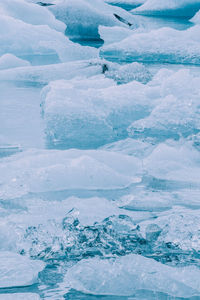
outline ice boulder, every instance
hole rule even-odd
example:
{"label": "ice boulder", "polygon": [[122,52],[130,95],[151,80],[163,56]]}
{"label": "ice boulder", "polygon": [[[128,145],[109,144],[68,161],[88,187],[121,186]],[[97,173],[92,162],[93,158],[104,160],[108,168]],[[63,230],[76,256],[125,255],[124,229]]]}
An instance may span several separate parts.
{"label": "ice boulder", "polygon": [[11,252],[1,251],[0,254],[0,288],[17,287],[29,286],[37,282],[38,274],[40,272],[44,269],[45,265],[44,262],[31,260],[23,256]]}
{"label": "ice boulder", "polygon": [[143,5],[133,10],[132,9],[132,13],[138,14],[149,15],[161,16],[172,17],[180,17],[191,18],[200,8],[200,4],[199,0],[167,0],[169,1],[163,0],[147,0]]}
{"label": "ice boulder", "polygon": [[171,63],[194,64],[200,64],[200,46],[200,38],[199,40],[200,32],[200,26],[197,25],[193,27],[183,31],[176,30],[171,28],[162,28],[148,32],[140,33],[134,33],[123,40],[103,47],[100,52],[100,55],[105,58],[111,60],[131,62],[135,61],[148,62]]}
{"label": "ice boulder", "polygon": [[[160,90],[160,96],[161,98],[148,117],[139,120],[133,123],[128,129],[130,136],[136,138],[140,137],[147,138],[152,138],[156,141],[163,141],[170,138],[177,140],[184,136],[186,138],[192,135],[197,134],[200,130],[199,105],[199,98],[200,92],[198,87],[200,83],[200,77],[192,75],[189,71],[184,69],[170,74],[167,70],[162,70],[157,73],[152,82],[149,83],[150,86],[158,86]],[[190,85],[186,84],[190,81]]]}
{"label": "ice boulder", "polygon": [[19,58],[14,55],[10,54],[5,54],[0,57],[0,70],[11,69],[9,68],[25,67],[30,66],[30,63],[28,61],[24,60],[23,60]]}
{"label": "ice boulder", "polygon": [[127,127],[131,124],[133,120],[137,120],[147,115],[149,111],[154,104],[154,98],[150,103],[146,94],[148,87],[138,82],[134,81],[124,85],[116,85],[105,78],[101,80],[102,84],[100,88],[99,83],[100,78],[93,77],[88,82],[84,79],[66,81],[59,81],[51,82],[48,86],[44,88],[41,95],[43,116],[45,123],[47,144],[49,148],[80,148],[85,149],[97,147],[122,138],[127,137]]}
{"label": "ice boulder", "polygon": [[142,256],[133,254],[112,260],[103,260],[95,258],[91,259],[83,260],[68,270],[63,283],[72,288],[81,291],[85,293],[105,295],[128,296],[132,296],[140,290],[147,291],[151,291],[152,293],[159,292],[175,297],[185,297],[200,296],[200,272],[198,268],[194,267],[173,268],[159,263],[152,259],[146,258]]}
{"label": "ice boulder", "polygon": [[134,24],[134,19],[132,15],[121,9],[116,7],[110,6],[101,0],[96,0],[92,1],[88,0],[75,0],[77,1],[69,0],[63,0],[54,5],[48,7],[58,19],[63,22],[67,25],[66,33],[71,39],[76,40],[81,40],[79,39],[88,40],[94,40],[99,39],[98,28],[99,25],[110,26],[122,26],[129,27]]}

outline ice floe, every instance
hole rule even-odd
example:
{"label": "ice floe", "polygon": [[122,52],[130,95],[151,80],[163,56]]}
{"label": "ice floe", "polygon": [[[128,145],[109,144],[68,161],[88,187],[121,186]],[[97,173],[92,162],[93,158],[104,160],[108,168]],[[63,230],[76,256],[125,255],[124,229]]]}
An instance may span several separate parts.
{"label": "ice floe", "polygon": [[145,62],[173,63],[192,64],[199,64],[200,49],[199,45],[200,45],[199,35],[200,31],[200,26],[197,25],[186,30],[182,31],[166,27],[166,28],[163,27],[159,29],[148,32],[140,33],[134,33],[121,41],[111,44],[105,46],[101,49],[100,54],[104,58],[112,60],[118,60],[128,62],[138,61]]}
{"label": "ice floe", "polygon": [[169,1],[163,0],[147,0],[143,5],[131,11],[134,13],[148,15],[161,16],[176,17],[180,17],[191,18],[200,7],[200,5],[199,0],[167,0]]}
{"label": "ice floe", "polygon": [[1,251],[0,254],[0,288],[27,286],[31,285],[37,282],[38,274],[40,272],[44,269],[45,265],[43,262],[39,261],[34,261],[15,253],[5,251]]}
{"label": "ice floe", "polygon": [[0,180],[1,184],[1,198],[20,196],[30,192],[42,192],[77,189],[90,190],[97,190],[101,189],[106,190],[111,189],[119,189],[124,188],[135,182],[141,181],[137,176],[142,172],[141,165],[138,159],[120,154],[102,151],[83,151],[79,150],[57,151],[51,151],[45,150],[43,151],[28,151],[27,153],[23,152],[23,155],[13,156],[5,159],[1,161],[0,172],[1,176]]}
{"label": "ice floe", "polygon": [[69,0],[63,0],[49,7],[56,17],[67,25],[66,33],[70,38],[75,40],[77,39],[92,40],[99,39],[98,28],[99,25],[110,26],[122,26],[129,27],[134,25],[134,19],[131,14],[125,11],[120,8],[114,7],[107,4],[101,0],[95,0],[91,2],[90,0],[75,0],[77,1]]}
{"label": "ice floe", "polygon": [[113,260],[102,260],[95,258],[93,259],[83,260],[73,267],[69,269],[65,277],[65,281],[66,286],[82,291],[86,293],[105,295],[110,295],[133,296],[137,290],[146,290],[154,292],[161,292],[176,297],[186,297],[197,296],[200,294],[199,285],[199,268],[194,267],[173,268],[154,261],[156,260],[149,259],[139,255],[129,255]]}

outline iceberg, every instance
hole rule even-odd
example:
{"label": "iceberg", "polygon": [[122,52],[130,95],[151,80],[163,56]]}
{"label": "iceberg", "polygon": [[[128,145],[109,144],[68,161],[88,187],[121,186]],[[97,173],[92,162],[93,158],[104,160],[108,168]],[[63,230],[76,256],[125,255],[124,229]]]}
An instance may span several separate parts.
{"label": "iceberg", "polygon": [[144,4],[133,10],[132,9],[132,13],[137,14],[148,15],[161,16],[186,18],[190,18],[200,9],[200,5],[199,0],[167,0],[169,1],[163,0],[146,0]]}
{"label": "iceberg", "polygon": [[134,296],[139,290],[163,293],[175,297],[186,297],[199,296],[200,294],[199,269],[195,267],[184,267],[180,268],[172,267],[159,263],[154,260],[138,255],[131,254],[123,257],[112,260],[103,260],[96,258],[83,260],[68,270],[64,280],[65,285],[69,287],[86,293],[103,295]]}
{"label": "iceberg", "polygon": [[44,269],[45,265],[43,262],[39,261],[35,261],[31,260],[26,257],[10,252],[4,251],[0,251],[0,288],[17,287],[29,286],[37,282],[38,274],[40,272]]}

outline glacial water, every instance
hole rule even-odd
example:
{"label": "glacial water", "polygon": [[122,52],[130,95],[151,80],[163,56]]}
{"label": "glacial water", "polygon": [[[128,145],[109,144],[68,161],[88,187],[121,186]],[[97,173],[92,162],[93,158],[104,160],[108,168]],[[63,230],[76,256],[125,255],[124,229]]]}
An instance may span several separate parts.
{"label": "glacial water", "polygon": [[[34,1],[13,0],[12,5],[6,0],[0,6],[0,24],[9,24],[8,28],[0,30],[0,276],[0,299],[32,300],[45,299],[59,300],[63,299],[108,300],[161,300],[200,299],[200,116],[200,76],[199,57],[200,51],[199,26],[186,17],[177,18],[170,16],[137,14],[130,10],[139,5],[139,1],[119,1],[108,6],[103,0],[55,1],[44,1],[38,4]],[[146,0],[151,4],[157,9],[156,1]],[[179,5],[175,10],[185,11]],[[135,23],[130,27],[127,22]]]}

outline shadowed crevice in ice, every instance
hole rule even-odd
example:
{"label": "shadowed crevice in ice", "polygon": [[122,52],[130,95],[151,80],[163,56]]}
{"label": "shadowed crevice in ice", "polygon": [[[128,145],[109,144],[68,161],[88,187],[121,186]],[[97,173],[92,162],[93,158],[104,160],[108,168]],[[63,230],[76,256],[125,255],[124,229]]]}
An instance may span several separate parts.
{"label": "shadowed crevice in ice", "polygon": [[49,3],[37,2],[37,4],[39,4],[41,6],[46,6],[44,7],[54,5],[53,3]]}

